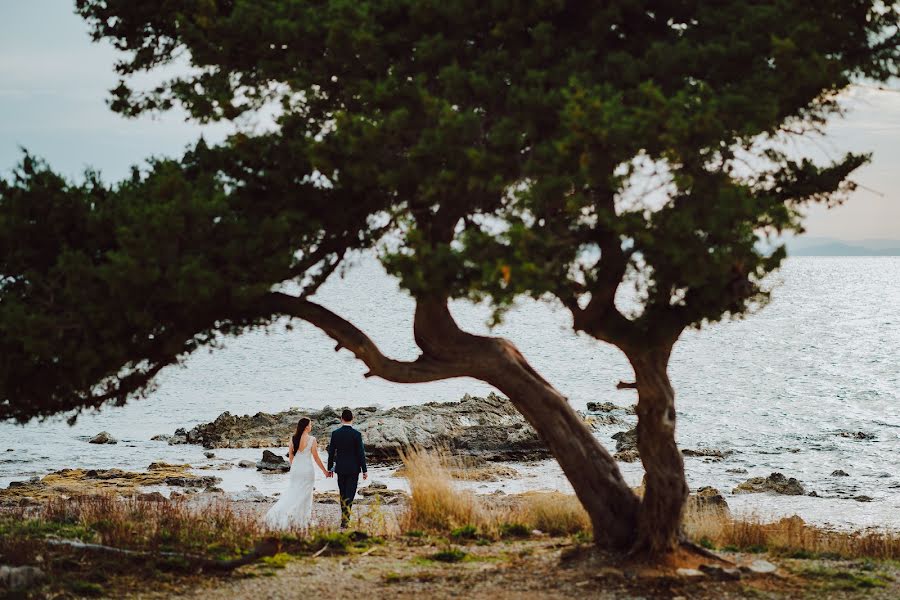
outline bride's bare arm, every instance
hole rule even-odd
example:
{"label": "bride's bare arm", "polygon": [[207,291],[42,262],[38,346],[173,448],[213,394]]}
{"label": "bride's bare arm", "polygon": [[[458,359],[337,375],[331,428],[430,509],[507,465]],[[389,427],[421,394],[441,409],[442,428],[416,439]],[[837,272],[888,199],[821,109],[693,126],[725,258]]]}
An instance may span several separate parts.
{"label": "bride's bare arm", "polygon": [[293,445],[293,441],[292,438],[289,442],[289,463],[292,464],[294,457]]}
{"label": "bride's bare arm", "polygon": [[314,440],[313,447],[312,445],[311,451],[314,460],[323,473],[327,475],[327,471],[322,461],[319,456],[318,450],[318,446],[317,441]]}

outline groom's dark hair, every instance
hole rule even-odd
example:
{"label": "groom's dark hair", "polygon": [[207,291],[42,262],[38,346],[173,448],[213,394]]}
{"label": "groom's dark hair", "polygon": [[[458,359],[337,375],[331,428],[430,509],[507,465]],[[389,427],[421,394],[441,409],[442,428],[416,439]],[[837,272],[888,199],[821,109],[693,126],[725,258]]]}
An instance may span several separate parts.
{"label": "groom's dark hair", "polygon": [[341,415],[341,419],[346,422],[351,422],[353,419],[353,414],[351,410],[349,409],[344,409]]}

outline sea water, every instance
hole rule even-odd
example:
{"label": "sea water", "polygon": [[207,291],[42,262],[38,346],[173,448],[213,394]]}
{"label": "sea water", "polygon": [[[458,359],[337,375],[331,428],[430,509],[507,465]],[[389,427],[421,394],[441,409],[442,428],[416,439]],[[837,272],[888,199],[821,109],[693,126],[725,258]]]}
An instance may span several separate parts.
{"label": "sea water", "polygon": [[[900,257],[807,257],[791,259],[769,280],[774,289],[770,305],[743,320],[724,322],[684,333],[673,352],[670,369],[678,411],[677,440],[682,448],[711,448],[733,452],[723,461],[686,457],[687,478],[692,488],[710,485],[722,490],[735,512],[769,517],[796,514],[812,522],[854,528],[876,526],[900,529]],[[385,407],[455,400],[467,393],[484,395],[493,388],[470,378],[405,386],[362,376],[367,369],[347,351],[334,352],[334,343],[314,327],[296,322],[291,330],[282,321],[263,331],[224,340],[224,349],[199,352],[160,374],[158,388],[146,399],[81,415],[71,428],[62,417],[26,425],[0,424],[0,486],[67,467],[140,469],[157,460],[215,466],[245,458],[259,459],[260,449],[217,449],[215,460],[206,459],[200,446],[171,446],[150,437],[211,420],[224,411],[245,415],[301,407],[381,405]],[[465,329],[507,337],[521,349],[528,360],[580,410],[590,401],[630,406],[636,400],[635,391],[615,389],[616,382],[634,378],[629,365],[618,349],[571,331],[571,317],[557,303],[521,301],[492,332],[486,327],[491,307],[455,302],[451,311]],[[413,360],[417,353],[412,334],[413,302],[371,257],[362,256],[343,273],[332,277],[314,299],[360,326],[389,356]],[[482,492],[570,488],[554,461],[518,465],[522,478],[490,484],[467,484]],[[796,478],[820,496],[730,495],[731,488],[748,478],[777,472]],[[237,468],[204,472],[222,477],[225,491],[238,491],[250,484],[269,494],[285,486],[285,477]],[[614,450],[613,434],[631,425],[603,427],[596,433],[603,444]],[[105,429],[120,441],[117,445],[92,445],[86,440]],[[642,477],[640,462],[621,466],[628,482],[637,485]],[[401,487],[388,468],[374,469],[373,477]],[[316,489],[331,489],[334,481],[322,479]],[[861,431],[874,439],[841,436]],[[850,474],[849,478],[830,475],[837,468]],[[852,500],[861,494],[872,498],[871,503]]]}

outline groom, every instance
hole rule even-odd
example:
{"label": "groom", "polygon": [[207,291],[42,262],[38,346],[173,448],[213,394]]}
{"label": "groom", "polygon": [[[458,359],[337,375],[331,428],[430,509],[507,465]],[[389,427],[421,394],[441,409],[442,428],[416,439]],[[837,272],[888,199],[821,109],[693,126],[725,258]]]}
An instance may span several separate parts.
{"label": "groom", "polygon": [[357,490],[359,475],[362,471],[364,481],[367,477],[367,470],[365,456],[365,449],[361,433],[352,427],[353,415],[352,410],[344,409],[341,416],[341,426],[332,433],[328,447],[328,478],[337,473],[341,504],[341,529],[345,528],[349,525],[351,507]]}

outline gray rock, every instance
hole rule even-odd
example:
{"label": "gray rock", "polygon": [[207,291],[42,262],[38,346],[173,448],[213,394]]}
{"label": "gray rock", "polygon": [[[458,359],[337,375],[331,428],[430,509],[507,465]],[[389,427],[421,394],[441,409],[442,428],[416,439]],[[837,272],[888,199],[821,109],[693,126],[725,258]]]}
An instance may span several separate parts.
{"label": "gray rock", "polygon": [[840,430],[837,434],[841,437],[852,439],[861,440],[875,440],[877,436],[874,434],[861,431],[855,431]]}
{"label": "gray rock", "polygon": [[796,478],[786,478],[783,474],[775,472],[766,477],[754,477],[740,484],[732,490],[734,494],[751,493],[772,492],[785,495],[804,495],[805,491],[801,483]]}
{"label": "gray rock", "polygon": [[637,431],[635,426],[634,428],[614,434],[612,437],[616,442],[616,452],[622,452],[632,450],[637,451]]}
{"label": "gray rock", "polygon": [[684,457],[702,457],[709,458],[715,461],[720,461],[734,453],[730,450],[721,450],[709,448],[700,448],[696,449],[682,449],[681,451]]}
{"label": "gray rock", "polygon": [[205,453],[204,451],[204,456],[209,459],[211,459],[215,458],[215,454],[214,453],[210,451],[206,451]]}
{"label": "gray rock", "polygon": [[[354,426],[363,434],[369,458],[374,461],[397,461],[399,449],[415,445],[425,449],[448,447],[454,455],[478,456],[488,460],[526,460],[547,458],[551,455],[534,430],[508,400],[492,393],[485,397],[464,396],[459,402],[437,403],[382,409],[371,407],[356,408]],[[180,439],[209,448],[257,448],[286,447],[300,417],[310,417],[314,422],[313,433],[323,446],[340,420],[339,409],[327,407],[319,411],[294,409],[275,414],[261,413],[251,416],[238,416],[225,412],[210,423],[198,425],[189,431],[178,430],[168,443],[176,443]]]}
{"label": "gray rock", "polygon": [[4,565],[0,567],[0,583],[9,590],[16,592],[26,590],[34,587],[44,580],[46,576],[42,570],[36,567],[28,566],[23,566],[17,567]]}
{"label": "gray rock", "polygon": [[248,459],[243,459],[238,462],[238,466],[242,468],[252,468],[256,466],[256,462],[253,461]]}
{"label": "gray rock", "polygon": [[848,477],[849,475],[850,474],[842,470],[839,469],[832,472],[831,475],[837,477]]}
{"label": "gray rock", "polygon": [[869,502],[873,501],[873,498],[869,496],[863,495],[859,495],[852,498],[852,499],[858,502]]}
{"label": "gray rock", "polygon": [[283,457],[265,449],[263,452],[262,460],[256,463],[257,470],[267,472],[286,472],[290,470],[290,463]]}
{"label": "gray rock", "polygon": [[89,440],[89,443],[96,444],[117,444],[118,442],[112,435],[105,431],[102,431]]}
{"label": "gray rock", "polygon": [[748,470],[744,468],[734,468],[732,469],[726,469],[727,474],[728,473],[737,474],[747,474]]}
{"label": "gray rock", "polygon": [[769,574],[773,573],[777,570],[777,566],[770,562],[762,559],[757,559],[744,568],[746,571],[757,574]]}
{"label": "gray rock", "polygon": [[740,569],[728,567],[724,567],[717,565],[700,565],[699,570],[710,577],[717,580],[724,581],[730,581],[739,580],[741,577]]}
{"label": "gray rock", "polygon": [[687,500],[688,508],[696,513],[703,514],[707,514],[711,513],[720,515],[724,517],[730,517],[730,511],[727,502],[719,490],[710,486],[705,486],[698,489],[696,492],[689,495]]}
{"label": "gray rock", "polygon": [[242,491],[229,494],[228,497],[231,501],[240,502],[266,502],[270,500],[266,495],[261,493],[255,486],[248,485]]}
{"label": "gray rock", "polygon": [[157,434],[150,438],[152,442],[153,441],[169,441],[173,436],[165,434]]}
{"label": "gray rock", "polygon": [[623,462],[628,463],[636,462],[640,460],[639,452],[635,449],[631,450],[626,450],[617,452],[612,456],[615,460]]}
{"label": "gray rock", "polygon": [[596,403],[598,402],[588,402],[586,405],[587,411],[590,413],[599,413],[601,412],[606,413],[614,411],[623,410],[622,408],[610,402]]}
{"label": "gray rock", "polygon": [[165,478],[164,483],[167,485],[175,487],[197,487],[208,488],[214,486],[222,481],[221,478],[212,476],[173,476]]}
{"label": "gray rock", "polygon": [[680,568],[676,570],[676,574],[681,577],[688,578],[696,578],[705,577],[705,574],[701,571],[696,569],[686,568]]}

